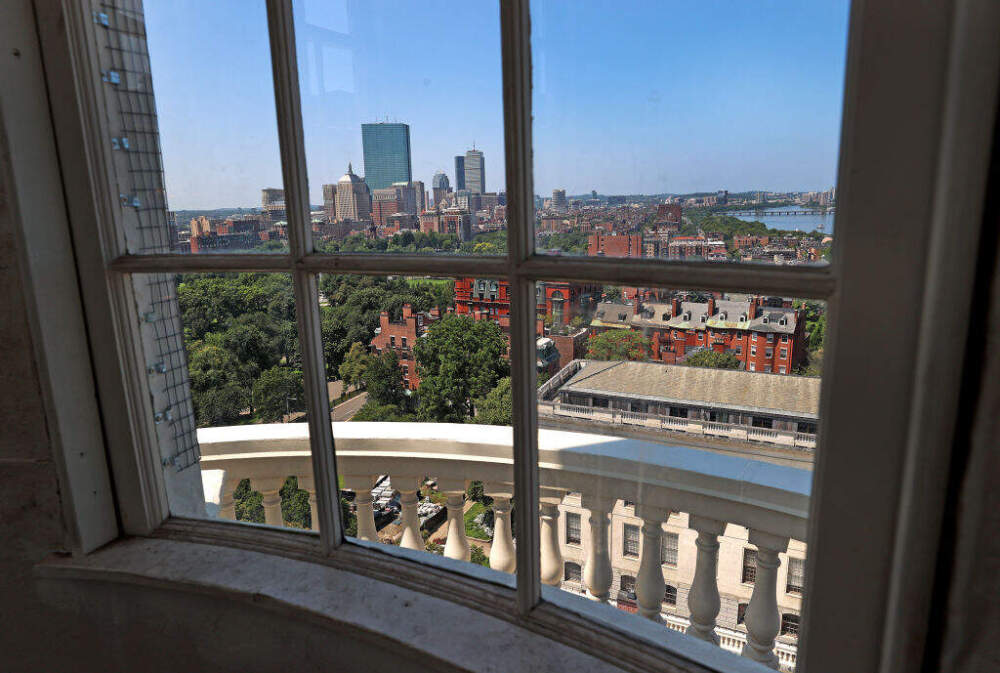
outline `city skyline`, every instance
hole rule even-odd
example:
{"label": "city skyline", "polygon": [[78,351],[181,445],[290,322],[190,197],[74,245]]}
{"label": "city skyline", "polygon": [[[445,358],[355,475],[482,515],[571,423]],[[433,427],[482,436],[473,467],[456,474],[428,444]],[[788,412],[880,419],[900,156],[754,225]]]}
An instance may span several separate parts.
{"label": "city skyline", "polygon": [[[847,2],[775,12],[739,5],[682,7],[643,3],[613,16],[553,0],[533,2],[535,192],[629,194],[821,190],[836,183],[847,24]],[[454,157],[473,145],[485,152],[486,192],[505,191],[504,148],[498,10],[471,4],[446,12],[431,11],[438,5],[396,8],[305,0],[296,4],[301,91],[311,203],[322,203],[322,185],[336,181],[347,163],[363,164],[361,124],[391,118],[411,126],[413,179],[429,184],[435,172],[443,169],[455,187]],[[264,4],[216,3],[208,6],[152,0],[146,8],[168,199],[173,210],[255,206],[261,187],[282,187]],[[450,35],[476,34],[477,47],[456,59]],[[377,25],[380,29],[348,50],[333,43]],[[659,50],[665,24],[671,26],[672,50]],[[190,23],[193,10],[205,20]]]}

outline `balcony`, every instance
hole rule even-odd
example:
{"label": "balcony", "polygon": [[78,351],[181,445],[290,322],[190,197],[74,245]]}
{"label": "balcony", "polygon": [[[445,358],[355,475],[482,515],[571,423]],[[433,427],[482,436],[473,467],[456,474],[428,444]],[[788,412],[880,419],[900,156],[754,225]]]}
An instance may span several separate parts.
{"label": "balcony", "polygon": [[[635,585],[636,611],[641,616],[776,668],[794,667],[795,642],[778,641],[780,625],[778,570],[790,540],[805,540],[812,472],[684,447],[583,433],[542,429],[539,433],[540,545],[542,582],[560,587],[565,566],[559,521],[562,503],[571,500],[589,512],[589,535],[584,536],[582,583],[571,583],[594,601],[613,602],[618,593],[613,590],[609,519],[619,498],[635,502],[634,516],[641,520],[642,545]],[[433,477],[447,497],[447,534],[444,556],[469,561],[470,549],[463,518],[465,491],[470,480],[483,481],[485,493],[494,498],[494,533],[488,560],[492,569],[512,573],[516,565],[509,509],[513,492],[512,429],[497,426],[408,423],[334,423],[338,468],[346,489],[355,491],[359,539],[377,541],[372,490],[378,475],[389,475],[400,494],[401,547],[424,550],[418,515],[418,492],[423,476]],[[294,475],[316,505],[306,424],[272,424],[201,429],[198,433],[208,513],[235,519],[233,492],[243,478],[262,494],[266,524],[282,526],[280,489],[288,476]],[[746,528],[748,542],[757,547],[757,572],[745,616],[745,630],[720,627],[719,548],[728,525]],[[692,531],[695,558],[684,614],[673,614],[663,603],[665,583],[660,557],[663,523],[681,521]]]}

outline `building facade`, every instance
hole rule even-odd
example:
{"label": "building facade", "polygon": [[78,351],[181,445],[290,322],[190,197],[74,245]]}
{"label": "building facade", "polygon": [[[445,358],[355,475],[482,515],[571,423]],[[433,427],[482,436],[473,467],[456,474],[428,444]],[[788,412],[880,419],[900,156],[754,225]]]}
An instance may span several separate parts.
{"label": "building facade", "polygon": [[588,240],[588,256],[624,257],[643,257],[643,243],[641,234],[615,234],[593,233]]}
{"label": "building facade", "polygon": [[365,172],[365,181],[371,190],[387,188],[398,182],[412,182],[412,172],[409,125],[402,123],[371,123],[362,125],[362,137]]}
{"label": "building facade", "polygon": [[405,304],[402,309],[401,320],[391,320],[388,312],[384,311],[380,314],[380,324],[370,344],[371,349],[376,355],[390,350],[396,353],[403,376],[404,384],[409,390],[417,390],[420,381],[413,352],[413,347],[418,339],[424,334],[430,325],[441,318],[437,307],[428,312],[415,312],[410,304]]}
{"label": "building facade", "polygon": [[465,176],[464,185],[456,188],[456,191],[464,188],[473,193],[482,194],[485,190],[486,185],[485,176],[485,172],[484,155],[482,151],[473,149],[467,151],[464,160],[464,174]]}
{"label": "building facade", "polygon": [[341,221],[367,221],[371,219],[371,194],[368,186],[363,179],[353,173],[352,166],[349,162],[347,172],[340,179],[337,184],[336,209],[336,220]]}
{"label": "building facade", "polygon": [[456,175],[454,190],[457,191],[466,189],[465,174],[465,155],[460,155],[455,157],[455,177]]}

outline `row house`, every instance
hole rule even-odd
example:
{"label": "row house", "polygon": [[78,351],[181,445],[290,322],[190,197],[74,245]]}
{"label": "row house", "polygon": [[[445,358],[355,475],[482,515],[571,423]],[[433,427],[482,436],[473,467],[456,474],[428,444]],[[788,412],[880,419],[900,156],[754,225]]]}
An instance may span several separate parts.
{"label": "row house", "polygon": [[380,323],[370,344],[371,349],[376,355],[390,350],[396,353],[403,376],[405,388],[416,391],[420,384],[413,348],[419,338],[423,336],[430,325],[440,319],[440,312],[436,307],[427,312],[415,312],[409,303],[403,306],[401,319],[397,321],[391,320],[388,311],[383,311],[380,315]]}
{"label": "row house", "polygon": [[692,353],[704,350],[733,353],[746,371],[788,374],[806,357],[805,325],[797,309],[779,305],[765,305],[764,297],[754,297],[744,301],[721,300],[711,295],[706,302],[691,302],[673,298],[669,303],[647,302],[620,303],[604,302],[598,305],[591,323],[591,332],[598,333],[611,329],[629,329],[642,332],[651,342],[651,359],[669,364],[680,363]]}

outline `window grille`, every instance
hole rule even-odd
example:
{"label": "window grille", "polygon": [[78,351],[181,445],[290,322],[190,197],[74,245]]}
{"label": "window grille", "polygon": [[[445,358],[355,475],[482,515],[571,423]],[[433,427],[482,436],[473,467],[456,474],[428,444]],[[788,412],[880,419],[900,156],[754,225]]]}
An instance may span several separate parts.
{"label": "window grille", "polygon": [[747,584],[754,583],[756,578],[756,573],[757,551],[753,549],[745,548],[743,554],[742,577],[741,582]]}
{"label": "window grille", "polygon": [[639,557],[639,534],[640,530],[638,526],[629,524],[623,524],[623,555],[626,557]]}
{"label": "window grille", "polygon": [[571,512],[567,512],[566,517],[566,540],[567,544],[572,544],[577,545],[581,544],[581,517],[579,514]]}
{"label": "window grille", "polygon": [[664,532],[661,538],[661,564],[676,567],[678,558],[678,534],[669,532]]}
{"label": "window grille", "polygon": [[574,582],[578,583],[582,581],[582,570],[579,564],[572,562],[566,562],[564,566],[564,581]]}
{"label": "window grille", "polygon": [[803,593],[805,564],[803,559],[793,558],[788,559],[786,590],[787,593],[799,594]]}
{"label": "window grille", "polygon": [[664,598],[664,603],[671,606],[676,606],[677,602],[677,588],[669,584],[665,585]]}
{"label": "window grille", "polygon": [[798,636],[799,616],[791,613],[782,614],[781,621],[780,634],[785,635]]}

